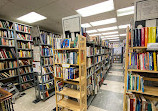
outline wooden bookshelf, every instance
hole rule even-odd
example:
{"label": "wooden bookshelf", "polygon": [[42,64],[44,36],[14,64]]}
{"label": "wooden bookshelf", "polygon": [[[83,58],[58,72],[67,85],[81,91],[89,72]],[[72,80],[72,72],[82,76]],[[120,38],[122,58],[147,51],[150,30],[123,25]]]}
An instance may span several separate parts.
{"label": "wooden bookshelf", "polygon": [[[64,79],[62,75],[62,77],[55,77],[55,88],[56,106],[56,111],[58,111],[59,108],[62,108],[62,110],[69,109],[75,111],[83,111],[84,108],[84,111],[87,111],[87,90],[86,83],[87,85],[86,76],[86,55],[85,57],[86,51],[86,38],[80,35],[78,37],[78,48],[71,48],[55,49],[54,48],[53,53],[56,54],[56,51],[66,51],[64,50],[74,51],[78,52],[79,56],[79,63],[78,65],[74,64],[69,64],[67,65],[71,65],[75,67],[79,67],[79,77],[75,79]],[[76,85],[80,88],[78,89],[80,90],[72,89],[65,87],[65,83],[67,84],[71,84]],[[63,85],[64,88],[60,91],[57,90],[57,82],[60,81],[64,84]],[[80,101],[71,100],[69,97],[72,97],[77,99]],[[54,63],[54,66],[59,64]],[[63,98],[58,98],[61,97]],[[82,52],[82,56],[81,54]],[[68,96],[68,99],[67,97]]]}
{"label": "wooden bookshelf", "polygon": [[[144,86],[144,91],[143,93],[140,89],[139,91],[135,90],[127,90],[127,85],[130,85],[128,84],[127,83],[128,79],[127,81],[128,72],[134,72],[138,74],[139,76],[139,74],[143,75],[143,81],[158,81],[158,78],[154,76],[153,78],[152,75],[157,75],[158,73],[158,71],[151,70],[147,70],[133,69],[128,69],[129,63],[129,55],[130,51],[129,49],[133,50],[134,51],[133,49],[143,49],[147,49],[147,47],[129,47],[129,32],[130,34],[129,30],[130,30],[128,26],[127,28],[126,44],[125,57],[125,62],[124,81],[125,84],[124,89],[124,98],[123,111],[127,111],[128,110],[127,107],[127,97],[126,97],[129,93],[130,92],[131,92],[138,95],[143,95],[146,99],[147,97],[147,99],[152,97],[150,96],[154,96],[155,97],[151,99],[155,99],[155,101],[157,97],[158,99],[158,88],[156,86],[152,86],[150,83],[150,86]],[[144,75],[148,75],[147,77]],[[136,52],[138,53],[139,50]],[[147,85],[146,83],[145,85]]]}

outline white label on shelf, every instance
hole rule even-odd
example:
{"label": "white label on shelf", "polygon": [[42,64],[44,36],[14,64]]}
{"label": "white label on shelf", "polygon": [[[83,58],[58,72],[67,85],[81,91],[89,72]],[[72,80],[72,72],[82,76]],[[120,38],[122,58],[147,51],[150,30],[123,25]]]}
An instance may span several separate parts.
{"label": "white label on shelf", "polygon": [[66,68],[70,68],[70,64],[62,64],[62,67]]}

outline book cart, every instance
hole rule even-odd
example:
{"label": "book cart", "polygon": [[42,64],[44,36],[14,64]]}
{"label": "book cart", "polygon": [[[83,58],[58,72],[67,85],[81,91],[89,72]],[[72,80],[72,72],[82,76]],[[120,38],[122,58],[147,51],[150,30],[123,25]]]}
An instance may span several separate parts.
{"label": "book cart", "polygon": [[0,111],[14,111],[14,110],[12,102],[12,94],[1,88],[0,89]]}
{"label": "book cart", "polygon": [[[63,68],[70,68],[70,66],[78,67],[79,69],[78,78],[74,79],[64,79],[65,75],[62,75],[62,72],[60,77],[56,76],[55,79],[55,88],[56,106],[56,111],[60,110],[63,111],[73,110],[74,111],[87,111],[87,88],[86,83],[87,85],[86,76],[86,38],[80,35],[78,35],[78,47],[76,48],[71,48],[54,49],[53,51],[55,55],[57,52],[64,53],[67,51],[72,52],[77,52],[78,54],[78,62],[77,64],[73,64],[57,63],[54,62],[54,66],[56,65],[60,66],[59,65]],[[74,85],[78,88],[65,87],[68,85]],[[61,82],[63,87],[61,88],[58,83],[60,80]],[[59,74],[59,72],[56,73]],[[60,89],[62,90],[59,90]]]}
{"label": "book cart", "polygon": [[[132,36],[131,31],[132,30],[134,29],[129,29],[129,26],[127,29],[126,43],[125,56],[125,71],[124,84],[125,82],[124,91],[124,98],[123,111],[128,111],[130,107],[131,110],[131,105],[129,108],[129,104],[127,102],[129,101],[127,97],[127,95],[134,94],[136,95],[136,98],[139,97],[139,96],[143,96],[143,98],[148,99],[144,101],[147,102],[147,100],[151,101],[156,100],[154,101],[158,101],[158,87],[152,86],[153,84],[151,86],[151,83],[147,84],[144,84],[144,81],[157,82],[158,82],[158,75],[157,77],[158,71],[152,70],[142,69],[144,70],[135,68],[129,68],[130,59],[129,58],[129,53],[132,52],[142,53],[143,52],[149,52],[149,51],[146,46],[140,46],[130,47],[129,44],[129,39],[130,37],[128,36]],[[135,88],[131,90],[129,87],[128,77],[128,73],[138,73],[136,74],[143,77],[143,84],[145,85],[141,86],[140,87],[145,91],[135,89]],[[152,107],[151,102],[150,102],[148,103],[147,103],[148,105],[149,103],[148,107],[149,108],[149,104],[150,105],[151,105],[150,108]],[[137,101],[135,101],[137,105],[138,104]],[[133,107],[132,105],[132,108],[136,108],[138,107]],[[156,109],[153,111],[157,111],[158,109]],[[150,52],[155,52],[156,51],[152,51]],[[150,109],[147,109],[146,110],[150,111],[148,110]],[[143,110],[143,105],[142,107]],[[153,110],[153,109],[152,109],[149,110]],[[143,104],[143,102],[141,103]],[[137,84],[138,86],[138,83]],[[135,99],[136,100],[138,99]]]}
{"label": "book cart", "polygon": [[96,43],[91,42],[87,42],[87,47],[89,47],[92,49],[88,51],[92,53],[90,54],[88,54],[87,57],[87,106],[89,107],[96,95],[100,87],[105,79],[106,75],[109,70],[111,66],[111,61],[110,63],[111,58],[110,60],[111,52],[110,54],[111,49],[106,46],[98,45],[94,44]]}

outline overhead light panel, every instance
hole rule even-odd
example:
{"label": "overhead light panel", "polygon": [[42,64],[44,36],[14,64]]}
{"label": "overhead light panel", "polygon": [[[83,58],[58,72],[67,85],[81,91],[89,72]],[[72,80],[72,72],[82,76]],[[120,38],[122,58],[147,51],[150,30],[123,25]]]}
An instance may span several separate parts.
{"label": "overhead light panel", "polygon": [[114,5],[113,0],[110,0],[103,2],[93,5],[86,7],[76,10],[77,14],[78,13],[83,17],[91,16],[94,15],[106,12],[114,10]]}
{"label": "overhead light panel", "polygon": [[120,9],[117,10],[117,16],[123,16],[127,15],[134,14],[134,6],[129,6],[131,7],[128,7]]}
{"label": "overhead light panel", "polygon": [[99,32],[106,31],[114,30],[118,29],[117,26],[112,26],[114,27],[109,27],[105,28],[97,29]]}
{"label": "overhead light panel", "polygon": [[118,32],[119,31],[114,31],[112,32],[102,33],[102,35],[106,35],[117,34]]}
{"label": "overhead light panel", "polygon": [[88,23],[84,23],[86,24],[81,24],[81,27],[87,28],[92,26]]}
{"label": "overhead light panel", "polygon": [[128,27],[129,26],[131,25],[129,24],[125,24],[127,25],[121,25],[120,24],[119,29],[123,29]]}
{"label": "overhead light panel", "polygon": [[126,34],[120,34],[120,36],[126,36]]}
{"label": "overhead light panel", "polygon": [[114,23],[116,23],[116,18],[112,18],[104,20],[103,20],[92,22],[89,23],[93,26],[95,26],[104,25]]}
{"label": "overhead light panel", "polygon": [[112,42],[113,41],[120,41],[120,39],[116,39],[112,40],[108,40]]}
{"label": "overhead light panel", "polygon": [[119,37],[113,37],[107,38],[109,37],[105,37],[101,39],[119,39]]}
{"label": "overhead light panel", "polygon": [[27,23],[32,23],[46,19],[46,17],[39,14],[35,12],[31,12],[18,18],[16,19]]}
{"label": "overhead light panel", "polygon": [[96,30],[88,30],[85,32],[90,33],[94,33],[98,31]]}
{"label": "overhead light panel", "polygon": [[93,35],[88,35],[91,36],[98,36],[102,34],[91,34]]}
{"label": "overhead light panel", "polygon": [[106,37],[118,37],[120,35],[110,35],[108,36],[103,36]]}

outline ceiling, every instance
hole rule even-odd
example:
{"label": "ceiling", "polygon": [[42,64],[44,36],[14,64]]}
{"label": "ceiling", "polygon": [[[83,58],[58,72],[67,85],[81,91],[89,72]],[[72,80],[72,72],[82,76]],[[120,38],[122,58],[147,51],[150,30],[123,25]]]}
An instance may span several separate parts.
{"label": "ceiling", "polygon": [[[54,32],[61,33],[62,33],[62,18],[65,17],[73,15],[76,15],[77,13],[75,10],[102,2],[107,1],[105,0],[0,0],[0,18],[2,18],[14,21],[20,22],[22,22],[15,19],[17,18],[28,13],[33,11],[38,13],[42,15],[47,17],[47,19],[42,21],[37,22],[29,25],[33,25],[34,26],[38,25],[47,30],[50,30]],[[117,17],[116,10],[122,8],[129,7],[127,6],[132,6],[134,2],[134,0],[114,0],[114,2],[115,10],[108,12],[103,13],[92,16],[86,17],[82,17],[82,23],[87,23],[95,21],[107,19],[111,18],[116,17],[117,21],[117,23],[110,24],[106,25],[99,26],[87,28],[87,30],[89,30],[101,28],[105,28],[111,26],[116,26],[127,24],[129,24],[133,15],[129,15],[120,17]],[[126,31],[126,29],[119,29],[119,34],[124,34]],[[126,37],[120,37],[120,39],[124,39]]]}

